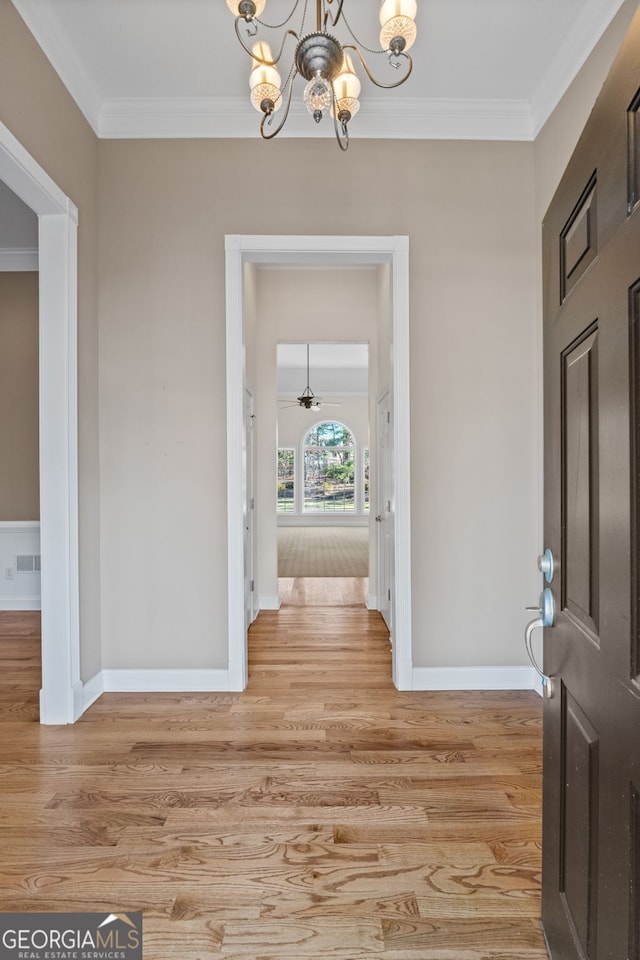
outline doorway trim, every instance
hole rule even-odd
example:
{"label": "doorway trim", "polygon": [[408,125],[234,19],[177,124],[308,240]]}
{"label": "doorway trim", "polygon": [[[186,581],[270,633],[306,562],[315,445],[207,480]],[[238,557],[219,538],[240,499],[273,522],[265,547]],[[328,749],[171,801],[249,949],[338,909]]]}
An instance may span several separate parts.
{"label": "doorway trim", "polygon": [[77,208],[4,125],[0,122],[0,178],[39,217],[39,423],[42,653],[42,685],[40,693],[40,722],[44,724],[70,724],[82,713],[82,685],[80,677],[79,624],[77,384]]}
{"label": "doorway trim", "polygon": [[247,638],[244,609],[243,455],[242,449],[245,366],[245,338],[243,312],[244,263],[270,264],[390,265],[392,278],[392,369],[391,382],[394,443],[393,455],[395,528],[394,537],[395,565],[393,587],[393,682],[399,690],[411,690],[413,683],[411,601],[410,405],[409,360],[409,242],[407,236],[315,236],[225,235],[227,450],[228,608],[228,677],[230,690],[243,690],[247,682]]}

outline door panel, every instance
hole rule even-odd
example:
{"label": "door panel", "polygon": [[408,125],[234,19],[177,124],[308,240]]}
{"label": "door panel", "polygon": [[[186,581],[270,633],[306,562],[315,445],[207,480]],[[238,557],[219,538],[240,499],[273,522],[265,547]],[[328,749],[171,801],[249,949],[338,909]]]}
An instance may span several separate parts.
{"label": "door panel", "polygon": [[552,585],[557,612],[555,625],[544,632],[544,672],[553,676],[552,697],[544,705],[543,924],[552,960],[640,960],[640,747],[640,640],[640,559],[638,552],[640,477],[640,207],[637,196],[638,173],[632,162],[638,153],[635,108],[640,102],[640,13],[634,21],[544,221],[545,544],[559,561]]}
{"label": "door panel", "polygon": [[562,412],[563,458],[562,462],[564,547],[562,566],[564,570],[562,606],[594,637],[598,634],[598,448],[598,358],[597,354],[598,338],[597,325],[592,325],[579,341],[563,353]]}
{"label": "door panel", "polygon": [[596,904],[598,869],[598,734],[567,689],[562,688],[563,727],[562,829],[561,846],[561,880],[560,884],[565,912],[586,957],[594,956],[594,946],[596,942]]}

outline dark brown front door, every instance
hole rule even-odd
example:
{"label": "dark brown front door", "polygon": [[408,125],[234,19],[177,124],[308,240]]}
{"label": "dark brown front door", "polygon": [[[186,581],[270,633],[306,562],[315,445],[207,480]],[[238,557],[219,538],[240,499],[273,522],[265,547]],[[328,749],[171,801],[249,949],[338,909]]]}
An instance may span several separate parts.
{"label": "dark brown front door", "polygon": [[553,960],[640,960],[640,657],[638,605],[640,570],[640,267],[640,97],[640,19],[637,15],[547,214],[543,229],[545,284],[544,350],[545,404],[545,544],[554,554],[555,572],[550,585],[555,605],[555,625],[545,630],[544,670],[554,678],[544,711],[543,925]]}

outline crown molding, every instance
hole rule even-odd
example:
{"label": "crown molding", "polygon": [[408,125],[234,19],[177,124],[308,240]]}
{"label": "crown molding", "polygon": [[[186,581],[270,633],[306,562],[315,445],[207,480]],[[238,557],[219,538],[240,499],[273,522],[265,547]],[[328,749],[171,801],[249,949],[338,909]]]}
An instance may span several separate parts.
{"label": "crown molding", "polygon": [[[458,139],[481,140],[532,140],[533,124],[529,102],[525,100],[477,100],[471,101],[419,98],[378,98],[365,99],[353,126],[353,136],[362,139]],[[98,135],[104,139],[137,138],[259,138],[260,117],[250,106],[246,97],[226,98],[185,98],[107,99],[103,102],[98,121]],[[286,126],[281,133],[283,137],[334,137],[332,122],[315,126],[301,103],[292,106]]]}
{"label": "crown molding", "polygon": [[[393,139],[533,140],[542,127],[625,0],[585,0],[579,15],[531,100],[466,100],[388,97],[365,98],[353,126],[353,138]],[[90,77],[69,46],[50,11],[50,0],[12,0],[13,4],[96,134],[104,139],[191,138],[258,138],[260,117],[250,106],[246,97],[124,98],[103,98]],[[303,104],[292,104],[290,115],[281,137],[334,137],[333,123],[311,124]]]}
{"label": "crown molding", "polygon": [[39,253],[37,248],[0,248],[0,272],[37,272],[39,269]]}
{"label": "crown molding", "polygon": [[102,98],[91,79],[73,53],[51,14],[47,0],[11,0],[14,6],[95,133],[98,133],[98,125]]}
{"label": "crown molding", "polygon": [[535,139],[604,33],[623,4],[623,0],[586,0],[571,30],[545,74],[531,101],[531,111],[533,122],[533,138]]}

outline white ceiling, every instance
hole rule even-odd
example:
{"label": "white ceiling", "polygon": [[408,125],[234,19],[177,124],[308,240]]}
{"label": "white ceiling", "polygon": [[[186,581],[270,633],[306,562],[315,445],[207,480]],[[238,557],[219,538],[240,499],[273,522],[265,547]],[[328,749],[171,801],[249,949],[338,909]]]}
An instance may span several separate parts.
{"label": "white ceiling", "polygon": [[[325,396],[337,395],[344,396],[366,396],[368,392],[368,345],[360,343],[312,342],[309,346],[309,383],[314,394]],[[277,347],[277,392],[280,397],[298,397],[306,386],[307,364],[306,343],[280,343]]]}
{"label": "white ceiling", "polygon": [[[257,137],[260,116],[248,103],[248,59],[236,40],[233,19],[224,0],[12,0],[96,132],[103,137],[199,136],[216,137]],[[394,91],[380,91],[363,76],[362,109],[351,125],[353,137],[445,137],[532,140],[624,0],[418,0],[418,39],[412,51],[415,69],[406,84]],[[344,0],[351,26],[367,45],[377,46],[378,4],[372,0]],[[293,108],[284,133],[296,136],[334,135],[328,118],[317,127],[302,107]],[[294,0],[268,0],[263,19],[276,23],[290,11]],[[384,57],[371,57],[377,71],[384,66]],[[348,41],[343,27],[333,31],[339,40]],[[308,18],[314,19],[315,4],[310,0]]]}

